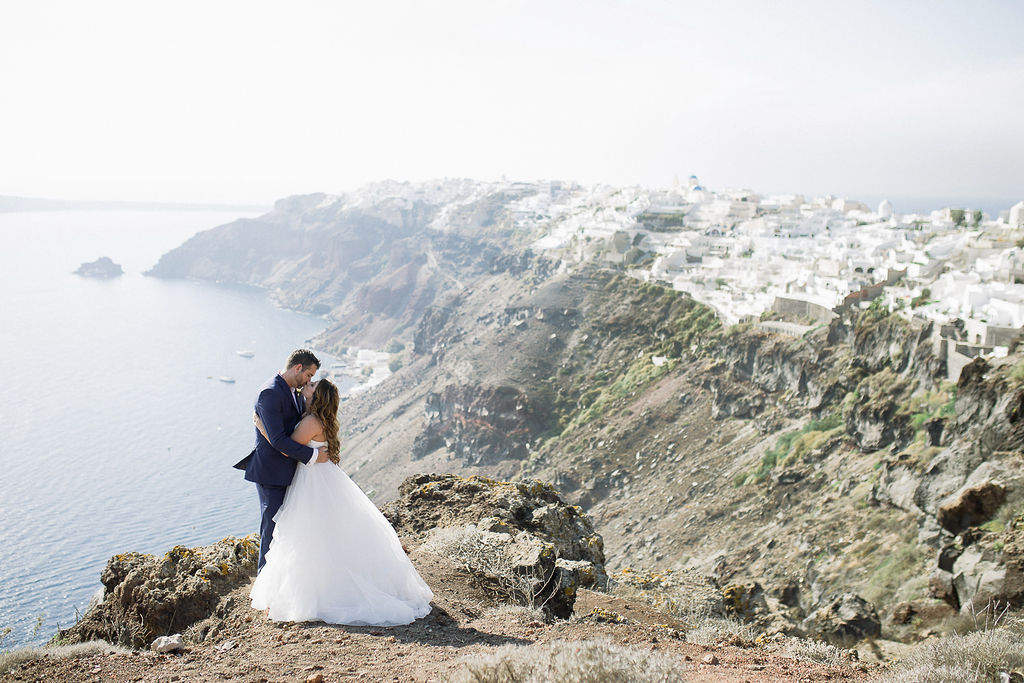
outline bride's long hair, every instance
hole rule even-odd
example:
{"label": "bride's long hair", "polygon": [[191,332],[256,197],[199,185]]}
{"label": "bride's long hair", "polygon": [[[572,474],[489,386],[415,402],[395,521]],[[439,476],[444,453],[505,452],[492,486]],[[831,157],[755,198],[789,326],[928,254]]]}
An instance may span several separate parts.
{"label": "bride's long hair", "polygon": [[326,439],[330,462],[336,464],[340,463],[340,443],[338,413],[340,402],[340,395],[336,386],[329,379],[321,379],[318,383],[308,404],[307,412],[317,418],[321,423]]}

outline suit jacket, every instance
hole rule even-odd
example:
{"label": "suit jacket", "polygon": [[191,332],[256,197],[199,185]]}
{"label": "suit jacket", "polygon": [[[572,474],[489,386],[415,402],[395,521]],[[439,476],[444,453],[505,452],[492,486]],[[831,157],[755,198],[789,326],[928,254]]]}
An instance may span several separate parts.
{"label": "suit jacket", "polygon": [[294,392],[280,375],[276,375],[262,387],[256,400],[255,409],[269,436],[269,441],[256,429],[256,444],[252,452],[233,467],[245,470],[245,479],[266,486],[289,486],[294,475],[297,462],[308,463],[314,453],[312,448],[295,442],[290,436],[300,419],[304,402],[299,396],[299,409],[292,397]]}

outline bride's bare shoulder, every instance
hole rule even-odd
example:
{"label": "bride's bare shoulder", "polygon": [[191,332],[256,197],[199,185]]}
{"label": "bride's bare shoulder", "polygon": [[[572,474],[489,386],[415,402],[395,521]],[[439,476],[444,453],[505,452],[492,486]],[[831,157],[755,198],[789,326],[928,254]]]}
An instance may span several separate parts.
{"label": "bride's bare shoulder", "polygon": [[305,415],[296,426],[292,434],[293,440],[299,443],[305,444],[312,440],[318,440],[322,435],[323,428],[320,420],[315,415]]}
{"label": "bride's bare shoulder", "polygon": [[310,425],[314,425],[318,428],[322,428],[322,424],[319,418],[312,414],[308,414],[301,418],[301,419],[297,426],[305,424]]}

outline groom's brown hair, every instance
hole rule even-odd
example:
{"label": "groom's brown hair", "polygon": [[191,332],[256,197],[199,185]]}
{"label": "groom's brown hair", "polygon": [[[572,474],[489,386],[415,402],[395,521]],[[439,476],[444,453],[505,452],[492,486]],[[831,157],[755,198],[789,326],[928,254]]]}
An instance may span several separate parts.
{"label": "groom's brown hair", "polygon": [[313,364],[319,368],[321,364],[319,359],[309,349],[297,349],[290,354],[285,367],[290,368],[297,364],[301,364],[303,368],[307,368]]}

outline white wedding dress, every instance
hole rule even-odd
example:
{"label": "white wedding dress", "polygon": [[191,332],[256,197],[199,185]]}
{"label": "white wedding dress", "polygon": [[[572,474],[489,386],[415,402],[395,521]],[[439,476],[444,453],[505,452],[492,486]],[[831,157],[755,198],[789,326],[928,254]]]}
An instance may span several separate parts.
{"label": "white wedding dress", "polygon": [[[412,565],[391,525],[358,486],[336,464],[311,462],[307,465],[299,463],[282,505],[274,519],[276,526],[264,565],[251,589],[252,607],[261,610],[269,608],[269,618],[278,621],[322,621],[335,624],[388,626],[407,624],[429,613],[433,594]],[[326,445],[315,441],[307,444],[315,448]]]}

